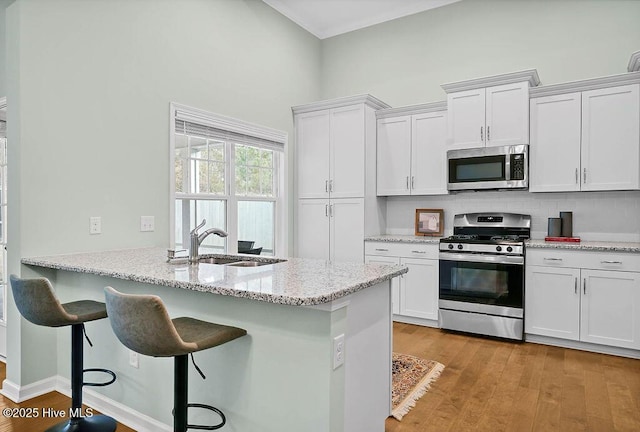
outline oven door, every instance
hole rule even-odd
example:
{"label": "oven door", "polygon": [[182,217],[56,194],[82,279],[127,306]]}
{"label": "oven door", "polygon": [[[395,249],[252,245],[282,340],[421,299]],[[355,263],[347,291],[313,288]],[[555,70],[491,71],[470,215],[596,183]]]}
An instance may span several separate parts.
{"label": "oven door", "polygon": [[484,254],[442,252],[439,256],[439,308],[457,310],[523,318],[524,274],[524,256],[503,256]]}

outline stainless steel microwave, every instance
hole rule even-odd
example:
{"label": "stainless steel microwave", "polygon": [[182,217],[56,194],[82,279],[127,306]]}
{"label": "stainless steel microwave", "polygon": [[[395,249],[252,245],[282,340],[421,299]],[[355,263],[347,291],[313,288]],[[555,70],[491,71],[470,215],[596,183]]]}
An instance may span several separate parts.
{"label": "stainless steel microwave", "polygon": [[528,145],[515,145],[513,146],[488,147],[447,151],[448,171],[448,190],[454,191],[467,190],[498,189],[528,189]]}

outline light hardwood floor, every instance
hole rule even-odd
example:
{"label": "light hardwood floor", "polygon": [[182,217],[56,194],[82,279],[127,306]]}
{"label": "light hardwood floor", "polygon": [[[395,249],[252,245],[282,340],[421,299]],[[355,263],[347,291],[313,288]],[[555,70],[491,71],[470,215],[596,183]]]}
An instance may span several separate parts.
{"label": "light hardwood floor", "polygon": [[640,431],[640,360],[631,359],[528,343],[517,343],[453,333],[431,328],[394,323],[394,351],[439,361],[447,366],[441,376],[400,423],[391,417],[386,423],[386,432],[504,431],[511,432],[531,431],[550,432],[591,431],[598,432],[621,431]]}
{"label": "light hardwood floor", "polygon": [[[19,404],[15,403],[3,396],[0,396],[0,432],[31,432],[42,431],[62,421],[62,419],[49,417],[44,419],[41,415],[39,418],[15,418],[7,417],[1,413],[4,408],[37,408],[39,413],[42,413],[42,408],[48,408],[56,410],[64,410],[67,414],[71,404],[71,399],[57,392],[52,392],[29,400]],[[4,380],[6,376],[6,367],[5,363],[0,362],[0,381]],[[118,423],[117,432],[135,432],[134,430]]]}
{"label": "light hardwood floor", "polygon": [[[636,360],[528,343],[516,343],[452,333],[425,327],[394,323],[394,351],[439,361],[447,366],[441,376],[400,423],[391,417],[386,423],[386,432],[442,432],[489,431],[522,432],[529,431],[552,432],[590,431],[597,432],[621,431],[640,432],[640,360]],[[59,393],[53,392],[17,405],[0,395],[0,408],[31,407],[66,409],[70,406],[70,399]],[[0,432],[19,432],[43,430],[59,421],[55,419],[9,419],[0,415]],[[134,432],[134,430],[119,424],[117,432]],[[5,378],[5,364],[0,362],[0,380]]]}

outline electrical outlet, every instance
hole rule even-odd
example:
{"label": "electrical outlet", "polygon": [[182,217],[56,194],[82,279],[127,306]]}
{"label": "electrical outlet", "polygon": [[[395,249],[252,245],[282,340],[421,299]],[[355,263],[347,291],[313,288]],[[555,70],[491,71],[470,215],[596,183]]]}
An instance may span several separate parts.
{"label": "electrical outlet", "polygon": [[139,356],[137,352],[130,350],[129,353],[129,365],[135,368],[139,368]]}
{"label": "electrical outlet", "polygon": [[150,232],[154,231],[155,227],[153,226],[155,225],[154,220],[154,216],[141,216],[140,221],[140,231],[143,232]]}
{"label": "electrical outlet", "polygon": [[333,341],[333,369],[337,369],[340,366],[344,364],[345,358],[345,343],[344,334],[335,337]]}
{"label": "electrical outlet", "polygon": [[101,234],[101,217],[90,217],[90,234]]}

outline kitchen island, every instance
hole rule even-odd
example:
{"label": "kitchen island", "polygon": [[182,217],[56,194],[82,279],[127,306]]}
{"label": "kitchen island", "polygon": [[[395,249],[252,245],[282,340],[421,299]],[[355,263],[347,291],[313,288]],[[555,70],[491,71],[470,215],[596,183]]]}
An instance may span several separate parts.
{"label": "kitchen island", "polygon": [[[384,431],[384,421],[390,412],[391,307],[390,302],[390,280],[408,271],[404,266],[330,262],[294,258],[251,267],[201,263],[194,265],[183,262],[168,263],[164,249],[151,248],[23,259],[23,277],[44,276],[50,278],[62,302],[80,299],[104,300],[103,288],[109,285],[122,292],[157,294],[163,299],[172,317],[186,316],[247,329],[247,336],[217,348],[196,353],[195,360],[208,378],[205,382],[191,370],[189,401],[213,404],[227,415],[229,431],[320,431],[333,432]],[[85,367],[104,367],[114,370],[118,376],[116,384],[94,391],[85,389],[85,402],[138,430],[171,430],[172,384],[172,359],[140,356],[138,368],[131,366],[128,350],[118,342],[107,319],[86,325],[94,346],[85,348]],[[69,333],[54,331],[58,365],[48,374],[57,376],[56,382],[67,382],[69,374]],[[343,365],[334,356],[335,339],[344,338]],[[191,411],[190,423],[213,423],[210,419],[198,417],[198,411]],[[15,383],[4,381],[3,394],[16,393]],[[241,258],[261,261],[265,258],[245,256]]]}

